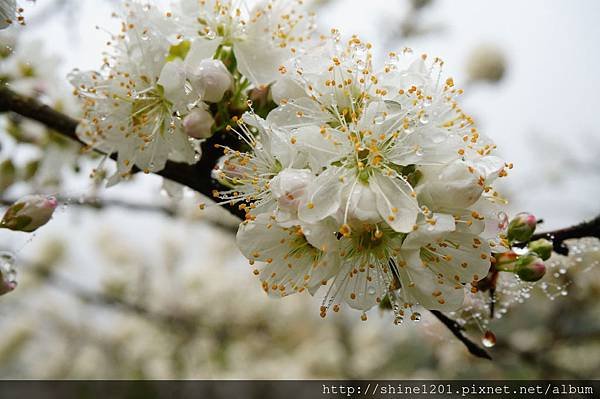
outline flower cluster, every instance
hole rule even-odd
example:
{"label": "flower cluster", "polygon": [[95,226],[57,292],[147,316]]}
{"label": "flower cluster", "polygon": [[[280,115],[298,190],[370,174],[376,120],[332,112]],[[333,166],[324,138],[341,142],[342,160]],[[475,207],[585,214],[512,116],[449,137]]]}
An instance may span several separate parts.
{"label": "flower cluster", "polygon": [[440,80],[442,61],[436,58],[430,61],[426,55],[414,56],[408,48],[400,55],[392,53],[386,63],[379,68],[374,65],[369,44],[354,36],[345,44],[336,35],[280,67],[281,77],[271,89],[278,106],[264,120],[249,112],[233,129],[245,141],[246,151],[225,148],[225,156],[214,175],[232,189],[216,194],[224,202],[240,202],[247,215],[237,234],[238,245],[252,265],[262,264],[255,269],[266,292],[281,296],[306,290],[313,293],[321,286],[329,285],[321,309],[323,317],[331,307],[335,312],[344,303],[363,312],[382,302],[391,303],[398,323],[410,311],[413,319],[421,317],[413,309],[417,303],[428,309],[455,310],[464,302],[465,288],[476,293],[478,281],[486,276],[493,260],[492,252],[502,252],[507,244],[500,234],[507,227],[497,211],[504,201],[490,185],[511,166],[492,154],[495,145],[479,132],[472,119],[458,105],[457,98],[461,93],[451,78]]}
{"label": "flower cluster", "polygon": [[113,49],[106,57],[101,71],[72,71],[70,80],[84,104],[84,118],[78,129],[78,136],[92,147],[108,154],[118,153],[118,170],[108,183],[113,185],[129,174],[135,165],[146,173],[161,170],[168,160],[195,164],[200,155],[199,139],[207,138],[243,104],[248,88],[269,84],[277,74],[277,66],[288,57],[293,48],[290,43],[301,42],[310,34],[310,20],[306,15],[296,13],[289,2],[269,2],[250,10],[244,7],[236,7],[233,1],[202,1],[182,0],[173,6],[173,11],[164,11],[150,5],[131,2],[124,3],[120,33],[112,36],[108,44]]}
{"label": "flower cluster", "polygon": [[364,312],[378,304],[390,304],[399,323],[408,311],[416,320],[415,304],[429,309],[454,310],[462,305],[466,291],[477,291],[477,282],[486,276],[496,252],[502,252],[509,242],[501,236],[506,227],[497,209],[504,201],[491,185],[511,167],[493,154],[496,145],[479,132],[472,119],[456,101],[462,93],[451,78],[442,78],[442,59],[413,55],[410,49],[391,54],[381,66],[374,62],[369,44],[354,36],[345,41],[335,29],[330,36],[312,37],[313,25],[311,15],[294,9],[301,1],[268,1],[251,10],[230,0],[180,0],[169,12],[134,2],[125,4],[121,33],[111,38],[112,51],[100,72],[75,72],[70,76],[76,92],[85,102],[84,119],[77,134],[91,146],[108,154],[118,153],[118,170],[108,183],[116,183],[136,166],[146,172],[162,170],[168,160],[193,163],[201,156],[199,142],[217,132],[240,137],[237,147],[213,142],[225,152],[213,175],[226,189],[214,193],[221,203],[236,204],[246,212],[246,219],[240,226],[236,240],[243,254],[249,259],[267,292],[279,296],[306,291],[314,294],[320,286],[328,285],[321,309],[322,316],[345,303]]}

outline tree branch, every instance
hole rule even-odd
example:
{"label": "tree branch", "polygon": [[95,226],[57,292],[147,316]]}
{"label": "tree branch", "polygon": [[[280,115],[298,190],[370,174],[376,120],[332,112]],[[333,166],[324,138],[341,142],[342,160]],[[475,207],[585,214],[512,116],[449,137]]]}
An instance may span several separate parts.
{"label": "tree branch", "polygon": [[536,234],[532,236],[531,241],[543,238],[550,240],[553,244],[553,250],[558,253],[564,255],[568,255],[568,248],[564,245],[564,241],[570,239],[586,237],[593,237],[600,238],[600,216],[594,217],[594,219],[569,227],[552,231]]}
{"label": "tree branch", "polygon": [[[75,201],[70,200],[72,199],[56,196],[57,202],[80,207],[86,207],[99,210],[112,207],[145,212],[154,212],[163,214],[170,217],[175,217],[177,213],[173,207],[158,205],[135,203],[126,201],[119,199],[103,199],[94,197],[90,198],[85,198]],[[5,206],[10,206],[15,203],[18,199],[0,198],[0,205]]]}
{"label": "tree branch", "polygon": [[471,354],[477,357],[492,360],[491,355],[485,350],[476,344],[463,334],[463,328],[455,321],[445,315],[441,312],[437,310],[431,310],[430,312],[443,324],[447,327],[458,340],[464,344],[464,345]]}
{"label": "tree branch", "polygon": [[[108,208],[120,208],[124,210],[130,210],[140,212],[150,212],[162,214],[168,217],[174,218],[178,216],[178,212],[175,206],[160,205],[146,204],[131,202],[119,199],[104,199],[96,197],[84,198],[74,201],[72,199],[59,196],[55,196],[58,202],[62,204],[68,204],[69,206],[84,207],[96,210],[100,210]],[[208,218],[202,219],[224,232],[235,235],[238,226],[230,222],[224,221],[220,219],[212,218]],[[2,198],[0,197],[0,206],[12,206],[18,199]]]}

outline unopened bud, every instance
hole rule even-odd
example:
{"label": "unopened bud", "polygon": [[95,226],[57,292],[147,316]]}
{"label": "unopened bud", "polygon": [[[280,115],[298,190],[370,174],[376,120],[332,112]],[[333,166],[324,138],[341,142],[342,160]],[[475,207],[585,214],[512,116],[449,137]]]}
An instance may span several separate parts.
{"label": "unopened bud", "polygon": [[516,272],[519,277],[524,281],[530,282],[534,282],[539,280],[545,275],[546,271],[545,263],[540,259],[536,256],[532,255],[526,255],[519,258],[516,265]]}
{"label": "unopened bud", "polygon": [[212,127],[214,124],[214,120],[210,112],[202,108],[195,108],[183,119],[183,128],[186,134],[190,137],[198,139],[205,139],[212,136]]}
{"label": "unopened bud", "polygon": [[209,102],[219,102],[223,97],[226,91],[232,87],[233,79],[230,73],[225,66],[220,60],[208,59],[203,59],[191,72],[190,80],[192,84],[202,95],[202,100]]}
{"label": "unopened bud", "polygon": [[546,239],[539,239],[528,244],[528,249],[532,252],[538,255],[542,260],[546,260],[550,258],[553,248],[552,242]]}
{"label": "unopened bud", "polygon": [[249,100],[251,100],[253,104],[256,109],[261,109],[265,108],[268,104],[270,99],[270,90],[268,86],[263,86],[256,88],[249,91],[248,96]]}
{"label": "unopened bud", "polygon": [[527,242],[531,237],[535,231],[536,227],[537,221],[534,215],[527,213],[518,213],[514,219],[512,219],[508,227],[507,237],[510,242]]}
{"label": "unopened bud", "polygon": [[50,220],[58,204],[57,200],[53,197],[40,195],[29,195],[20,199],[8,208],[0,222],[0,228],[7,228],[11,230],[27,232],[32,232],[44,225]]}

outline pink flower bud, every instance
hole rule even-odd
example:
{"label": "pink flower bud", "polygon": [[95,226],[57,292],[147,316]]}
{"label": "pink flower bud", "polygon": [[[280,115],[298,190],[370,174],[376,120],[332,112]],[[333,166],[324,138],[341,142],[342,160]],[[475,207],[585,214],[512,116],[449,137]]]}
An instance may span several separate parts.
{"label": "pink flower bud", "polygon": [[545,263],[540,259],[536,256],[530,255],[526,255],[521,257],[520,257],[516,265],[516,271],[518,276],[524,281],[530,282],[534,282],[539,280],[545,275],[546,271]]}
{"label": "pink flower bud", "polygon": [[512,219],[508,227],[507,239],[511,242],[527,242],[531,237],[536,229],[537,221],[534,215],[527,213],[520,213],[513,219]]}
{"label": "pink flower bud", "polygon": [[0,228],[6,228],[17,231],[32,232],[44,225],[50,220],[58,204],[57,200],[53,196],[33,195],[29,195],[20,199],[8,208],[0,223]]}
{"label": "pink flower bud", "polygon": [[223,97],[226,91],[232,87],[233,81],[231,74],[220,60],[208,59],[203,59],[192,71],[190,75],[190,80],[192,84],[202,95],[202,100],[209,102],[219,102]]}
{"label": "pink flower bud", "polygon": [[212,127],[214,123],[214,120],[210,112],[202,108],[195,108],[183,119],[183,127],[186,134],[190,137],[198,139],[205,139],[211,137],[212,133]]}

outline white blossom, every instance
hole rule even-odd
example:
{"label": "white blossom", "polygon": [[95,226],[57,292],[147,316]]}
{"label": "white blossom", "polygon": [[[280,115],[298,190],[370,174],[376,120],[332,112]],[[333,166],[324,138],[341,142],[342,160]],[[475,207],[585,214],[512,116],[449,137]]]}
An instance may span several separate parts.
{"label": "white blossom", "polygon": [[109,180],[110,185],[116,183],[123,177],[127,176],[134,165],[146,172],[157,171],[163,168],[167,160],[194,163],[198,158],[193,144],[182,129],[182,118],[196,106],[202,107],[200,95],[188,85],[185,70],[195,46],[186,41],[172,42],[171,34],[176,30],[172,21],[155,8],[134,3],[126,3],[122,33],[113,37],[113,54],[107,58],[101,72],[87,72],[73,71],[70,76],[71,83],[84,102],[84,118],[78,128],[77,135],[91,146],[108,154],[118,153],[117,173]]}
{"label": "white blossom", "polygon": [[413,60],[404,63],[395,53],[379,70],[374,66],[369,45],[354,37],[344,47],[336,40],[327,40],[281,67],[282,78],[273,85],[273,97],[280,105],[252,129],[240,123],[250,150],[246,152],[227,150],[223,176],[229,176],[232,191],[220,195],[225,201],[246,201],[247,220],[240,228],[237,245],[251,261],[267,261],[268,267],[257,272],[267,290],[281,289],[285,294],[305,288],[313,294],[317,283],[307,274],[310,284],[300,284],[300,272],[320,258],[319,247],[296,243],[309,251],[297,255],[306,264],[291,278],[286,263],[296,250],[277,248],[276,241],[287,242],[284,235],[301,237],[310,244],[311,230],[324,231],[323,237],[335,237],[335,256],[327,252],[328,266],[336,258],[335,267],[326,273],[328,288],[320,311],[323,317],[331,307],[335,312],[345,303],[364,312],[387,298],[392,304],[398,322],[418,304],[429,309],[454,310],[462,305],[466,292],[476,291],[476,282],[486,276],[491,263],[492,249],[501,251],[501,230],[486,230],[486,222],[498,225],[494,207],[503,204],[503,199],[492,187],[495,178],[506,175],[507,164],[492,154],[495,145],[477,130],[472,119],[459,107],[457,99],[463,91],[455,88],[453,79],[440,80],[442,61],[436,58],[428,65],[426,56],[414,57],[407,49],[402,56]]}
{"label": "white blossom", "polygon": [[303,42],[310,40],[313,29],[312,16],[302,12],[302,1],[295,0],[291,1],[277,0],[263,1],[251,8],[245,1],[221,0],[182,0],[175,7],[178,22],[184,35],[189,37],[200,36],[195,42],[203,49],[209,59],[216,52],[233,52],[239,72],[255,86],[267,85],[278,77],[278,69],[294,52],[298,51]]}

